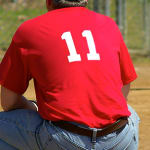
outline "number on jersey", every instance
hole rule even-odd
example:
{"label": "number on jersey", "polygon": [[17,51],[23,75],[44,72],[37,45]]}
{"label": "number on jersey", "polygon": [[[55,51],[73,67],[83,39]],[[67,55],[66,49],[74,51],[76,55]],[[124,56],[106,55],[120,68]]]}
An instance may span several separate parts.
{"label": "number on jersey", "polygon": [[[80,54],[77,54],[77,50],[76,50],[74,42],[72,36],[70,32],[64,32],[61,37],[64,41],[65,39],[70,55],[68,57],[68,61],[71,62],[77,61],[81,61],[81,57]],[[87,59],[90,60],[100,60],[100,54],[96,52],[95,42],[94,41],[93,36],[90,30],[85,30],[82,32],[82,36],[86,38],[88,47],[89,49],[89,53],[87,55]]]}

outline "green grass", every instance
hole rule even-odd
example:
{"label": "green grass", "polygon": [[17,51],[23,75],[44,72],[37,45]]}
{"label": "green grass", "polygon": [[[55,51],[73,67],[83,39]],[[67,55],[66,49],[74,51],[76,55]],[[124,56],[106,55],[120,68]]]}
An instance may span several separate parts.
{"label": "green grass", "polygon": [[132,59],[134,64],[138,65],[142,64],[143,65],[150,65],[150,57],[145,55],[131,55]]}
{"label": "green grass", "polygon": [[143,36],[145,36],[143,20],[144,20],[143,17],[143,6],[142,1],[138,0],[127,0],[127,26],[128,26],[127,30],[126,41],[129,48],[134,49],[140,49],[144,48],[144,43],[145,37]]}
{"label": "green grass", "polygon": [[44,9],[38,8],[33,8],[35,9],[28,7],[30,8],[25,8],[21,7],[18,9],[12,10],[14,9],[9,9],[3,8],[0,6],[0,37],[0,49],[5,50],[6,50],[10,43],[13,35],[20,24],[27,20],[36,16],[38,16],[42,14],[46,11],[44,7],[42,8]]}
{"label": "green grass", "polygon": [[0,50],[0,63],[5,53],[4,51]]}
{"label": "green grass", "polygon": [[[34,17],[42,14],[46,12],[44,1],[46,0],[36,0],[32,2],[31,1],[29,6],[25,7],[17,4],[16,8],[13,8],[12,5],[6,3],[5,7],[0,6],[0,49],[6,50],[8,47],[11,41],[11,39],[18,26],[24,21]],[[144,48],[145,35],[143,23],[143,18],[142,1],[140,0],[127,0],[127,27],[126,42],[128,47],[132,49],[139,49],[139,51]],[[111,6],[110,8],[111,16],[115,21],[116,13],[115,0],[111,0]],[[89,5],[87,6],[91,9],[93,9],[93,0],[88,0]]]}

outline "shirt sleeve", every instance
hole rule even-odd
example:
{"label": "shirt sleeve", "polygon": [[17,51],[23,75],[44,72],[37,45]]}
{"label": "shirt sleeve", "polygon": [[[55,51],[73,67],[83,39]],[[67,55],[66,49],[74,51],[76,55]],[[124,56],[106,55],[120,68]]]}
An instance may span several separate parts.
{"label": "shirt sleeve", "polygon": [[27,54],[26,50],[16,45],[16,44],[12,39],[12,41],[9,48],[8,49],[0,65],[0,84],[6,88],[15,92],[15,93],[22,94],[25,92],[28,86],[29,81],[31,78],[30,72],[28,68],[27,57],[26,59]]}
{"label": "shirt sleeve", "polygon": [[128,49],[121,35],[120,50],[119,56],[120,58],[120,63],[121,77],[123,84],[124,85],[128,84],[137,78],[137,75],[134,68],[130,55],[128,51]]}

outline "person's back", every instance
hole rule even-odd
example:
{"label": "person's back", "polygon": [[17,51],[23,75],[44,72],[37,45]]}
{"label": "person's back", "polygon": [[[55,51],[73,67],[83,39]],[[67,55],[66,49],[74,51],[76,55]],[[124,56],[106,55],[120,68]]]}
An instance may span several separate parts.
{"label": "person's back", "polygon": [[[22,43],[28,54],[25,58],[29,60],[29,66],[32,75],[35,79],[36,87],[38,90],[38,95],[37,100],[40,101],[39,110],[41,116],[48,120],[58,120],[75,121],[88,125],[91,127],[102,127],[114,122],[119,118],[125,116],[129,116],[126,103],[121,90],[123,83],[136,79],[136,75],[133,71],[133,67],[129,66],[131,62],[128,57],[122,58],[120,53],[122,52],[126,54],[127,50],[123,44],[119,30],[113,21],[109,18],[91,11],[83,7],[75,7],[73,8],[64,8],[51,11],[46,14],[24,23],[20,28],[14,39],[15,44],[21,39]],[[128,71],[133,76],[129,77],[120,78],[125,74],[123,71]],[[126,68],[120,67],[120,61],[126,61]],[[120,74],[120,68],[122,68],[122,76]],[[39,66],[41,67],[41,71],[39,73]],[[26,32],[26,34],[21,35],[19,34]],[[105,114],[109,117],[104,118]],[[121,49],[120,46],[124,47]]]}
{"label": "person's back", "polygon": [[[108,135],[113,138],[113,134],[111,132],[115,133],[116,135],[120,133],[122,138],[126,134],[128,129],[126,120],[130,115],[125,98],[122,92],[122,88],[127,85],[136,78],[136,74],[126,47],[123,41],[120,31],[114,21],[108,17],[98,14],[83,7],[67,7],[69,8],[54,9],[45,14],[25,22],[18,29],[14,36],[11,44],[1,66],[1,72],[5,68],[9,69],[9,70],[0,75],[1,84],[5,87],[20,94],[24,93],[28,85],[28,81],[32,78],[34,79],[36,95],[38,104],[38,111],[41,118],[50,121],[52,121],[52,126],[54,125],[59,126],[55,132],[53,128],[48,129],[53,139],[58,145],[64,149],[68,146],[69,150],[76,149],[67,145],[62,139],[62,137],[56,137],[57,132],[62,128],[78,134],[72,135],[65,131],[65,135],[73,136],[77,146],[76,140],[80,137],[80,139],[84,144],[79,143],[79,147],[86,148],[87,141],[83,137],[91,135],[92,140],[95,144],[96,131],[98,144],[95,148],[99,150],[105,148],[110,144],[107,149],[112,149],[112,146],[116,150],[116,146],[114,146],[110,143]],[[126,146],[128,142],[131,142],[132,138],[131,133],[127,136],[130,137],[118,145],[122,145],[122,149],[118,146],[119,150],[123,150]],[[15,62],[12,68],[8,66],[7,59],[8,55],[11,55],[12,62]],[[69,125],[73,123],[78,126],[86,128],[87,131],[80,131],[79,127],[72,129],[70,129],[75,127]],[[117,146],[121,138],[114,138],[114,142]],[[100,133],[99,128],[101,131],[102,127],[107,129]],[[87,130],[92,130],[94,127],[93,135]],[[106,140],[104,144],[100,144],[102,138],[102,141]],[[41,134],[40,140],[44,139]],[[91,149],[89,143],[87,148]],[[66,121],[60,123],[56,121]],[[42,127],[39,131],[43,132]],[[17,74],[18,67],[20,70]],[[133,149],[132,145],[129,150]],[[69,126],[66,123],[68,122]]]}

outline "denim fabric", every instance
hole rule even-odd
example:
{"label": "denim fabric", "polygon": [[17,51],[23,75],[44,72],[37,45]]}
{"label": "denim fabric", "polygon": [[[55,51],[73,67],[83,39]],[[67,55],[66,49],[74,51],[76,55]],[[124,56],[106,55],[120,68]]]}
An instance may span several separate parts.
{"label": "denim fabric", "polygon": [[[135,111],[129,105],[129,109],[132,114],[129,118],[129,123],[125,127],[125,128],[112,133],[105,136],[100,137],[96,139],[96,143],[91,141],[91,137],[83,136],[78,135],[67,131],[55,126],[49,121],[44,120],[37,114],[39,113],[29,110],[25,110],[21,109],[8,112],[1,112],[0,115],[0,150],[138,150],[138,130],[139,118]],[[79,126],[89,129],[94,129],[75,123],[73,123]],[[96,129],[99,130],[101,129]]]}

